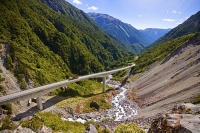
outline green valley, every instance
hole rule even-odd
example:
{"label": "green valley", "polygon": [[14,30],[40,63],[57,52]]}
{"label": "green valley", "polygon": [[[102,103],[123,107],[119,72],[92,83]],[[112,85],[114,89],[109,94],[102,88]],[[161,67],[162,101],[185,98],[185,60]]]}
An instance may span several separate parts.
{"label": "green valley", "polygon": [[[0,116],[0,132],[43,132],[52,133],[56,132],[69,133],[76,133],[91,132],[96,133],[153,132],[198,132],[200,124],[199,112],[200,88],[200,11],[190,17],[181,24],[172,29],[149,28],[145,30],[138,30],[129,24],[125,23],[106,14],[101,14],[89,13],[101,23],[102,27],[83,11],[78,9],[66,0],[0,0]],[[151,23],[150,19],[144,23],[143,19],[149,17],[146,13],[132,17],[141,24]],[[99,8],[94,6],[88,5],[81,0],[73,1],[78,6],[94,10]],[[160,37],[160,32],[166,33],[169,29],[169,32],[151,44],[152,40],[151,36]],[[165,21],[176,22],[172,19],[165,19]],[[176,15],[182,15],[177,10]],[[120,15],[120,9],[117,9]],[[104,25],[107,30],[103,28]]]}

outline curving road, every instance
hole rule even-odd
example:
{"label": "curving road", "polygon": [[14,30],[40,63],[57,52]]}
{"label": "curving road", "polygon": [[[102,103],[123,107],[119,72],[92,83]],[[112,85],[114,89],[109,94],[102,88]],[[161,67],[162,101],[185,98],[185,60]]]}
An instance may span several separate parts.
{"label": "curving road", "polygon": [[8,103],[15,102],[23,100],[26,100],[37,97],[40,97],[58,88],[65,86],[70,83],[76,82],[87,79],[94,78],[103,77],[104,80],[105,78],[105,77],[109,75],[123,70],[130,69],[135,66],[135,64],[131,64],[133,65],[122,68],[117,69],[109,71],[96,73],[94,74],[87,75],[78,77],[77,79],[70,80],[66,80],[50,84],[35,88],[18,92],[4,96],[0,97],[0,105],[6,104]]}

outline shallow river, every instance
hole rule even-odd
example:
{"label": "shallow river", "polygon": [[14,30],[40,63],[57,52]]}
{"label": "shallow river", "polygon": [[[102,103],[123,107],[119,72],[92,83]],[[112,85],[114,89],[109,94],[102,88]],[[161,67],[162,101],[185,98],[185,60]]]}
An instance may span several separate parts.
{"label": "shallow river", "polygon": [[[123,87],[119,88],[122,90],[120,93],[115,96],[112,100],[112,108],[107,111],[107,114],[110,115],[111,118],[114,118],[115,121],[119,121],[126,120],[133,117],[138,114],[137,109],[137,104],[133,102],[126,99],[126,93],[127,89]],[[117,85],[116,87],[118,87]]]}
{"label": "shallow river", "polygon": [[[130,119],[131,119],[136,115],[138,114],[137,109],[137,104],[135,102],[127,100],[126,97],[126,93],[127,89],[123,87],[120,87],[121,92],[115,96],[112,100],[112,108],[102,112],[98,112],[86,114],[82,114],[79,116],[75,118],[71,118],[65,119],[63,117],[63,120],[73,121],[77,121],[83,123],[87,121],[88,120],[100,121],[106,118],[109,119],[114,119],[114,121],[124,121]],[[119,88],[119,85],[107,84],[110,86],[114,88]],[[109,76],[108,80],[105,81],[107,82],[111,80],[112,76]],[[89,118],[86,117],[90,116],[89,117]],[[94,117],[91,117],[92,116]]]}

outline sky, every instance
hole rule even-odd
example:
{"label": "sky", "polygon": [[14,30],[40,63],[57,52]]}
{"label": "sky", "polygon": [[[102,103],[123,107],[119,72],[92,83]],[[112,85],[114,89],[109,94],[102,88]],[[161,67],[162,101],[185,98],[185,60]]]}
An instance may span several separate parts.
{"label": "sky", "polygon": [[65,0],[68,2],[86,13],[93,12],[98,13],[107,14],[122,21],[122,22],[130,24],[134,27],[138,29],[155,28],[163,28],[161,29],[173,28],[184,22],[186,20],[192,15],[200,11],[200,0]]}

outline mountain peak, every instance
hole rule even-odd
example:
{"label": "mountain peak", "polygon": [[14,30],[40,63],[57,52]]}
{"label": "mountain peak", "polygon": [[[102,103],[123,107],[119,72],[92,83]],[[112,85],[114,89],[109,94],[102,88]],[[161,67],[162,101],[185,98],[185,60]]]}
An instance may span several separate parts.
{"label": "mountain peak", "polygon": [[104,14],[91,12],[87,14],[90,16],[93,20],[94,18],[94,20],[98,18],[102,18],[110,20],[115,20],[122,21],[120,20],[115,18],[107,14]]}
{"label": "mountain peak", "polygon": [[[111,35],[124,43],[132,45],[133,44],[137,44],[141,46],[141,47],[146,46],[153,42],[161,36],[162,36],[170,30],[160,29],[149,28],[144,30],[138,30],[131,25],[123,22],[122,21],[111,16],[106,14],[96,13],[88,13],[89,16],[93,19],[106,31]],[[147,32],[149,33],[146,33]],[[151,37],[152,36],[154,37]]]}

